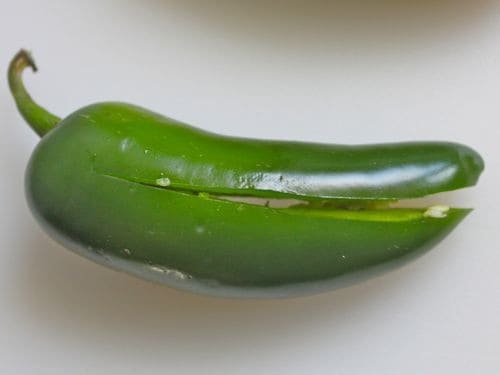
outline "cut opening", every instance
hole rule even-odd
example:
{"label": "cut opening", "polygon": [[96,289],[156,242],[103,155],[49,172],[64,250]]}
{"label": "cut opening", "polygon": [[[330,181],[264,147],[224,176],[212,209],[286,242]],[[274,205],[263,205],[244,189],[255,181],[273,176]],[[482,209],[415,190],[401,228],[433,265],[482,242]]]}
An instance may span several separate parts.
{"label": "cut opening", "polygon": [[297,198],[265,198],[248,195],[238,195],[213,192],[199,191],[191,189],[184,189],[172,186],[163,179],[150,183],[109,175],[101,175],[110,178],[115,178],[129,183],[138,184],[150,188],[165,190],[186,195],[196,196],[202,199],[229,202],[237,204],[241,207],[245,205],[262,207],[281,210],[291,214],[302,214],[352,219],[382,221],[397,221],[424,218],[433,218],[438,219],[447,217],[452,208],[448,205],[442,203],[451,192],[445,192],[431,195],[421,198],[405,199],[401,200],[391,199],[380,200],[372,199],[349,199],[335,198],[308,200]]}
{"label": "cut opening", "polygon": [[420,211],[424,217],[439,218],[445,218],[450,210],[450,206],[435,202],[431,204],[427,198],[427,205],[418,206],[408,202],[413,202],[413,199],[403,200],[351,200],[333,199],[318,201],[310,201],[295,199],[268,199],[242,196],[210,195],[205,196],[214,199],[223,200],[238,203],[281,209],[292,209],[322,211],[336,211],[357,212],[368,211],[381,213],[385,211],[395,210],[400,211]]}

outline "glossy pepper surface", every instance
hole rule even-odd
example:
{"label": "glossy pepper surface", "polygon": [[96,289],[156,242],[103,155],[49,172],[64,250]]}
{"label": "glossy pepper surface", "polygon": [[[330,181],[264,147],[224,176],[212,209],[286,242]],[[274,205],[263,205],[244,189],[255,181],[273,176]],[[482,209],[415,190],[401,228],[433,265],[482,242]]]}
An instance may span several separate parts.
{"label": "glossy pepper surface", "polygon": [[[9,83],[20,112],[42,138],[31,157],[26,174],[26,194],[33,213],[52,237],[74,251],[99,263],[181,289],[220,296],[243,297],[283,297],[314,293],[347,285],[398,266],[428,250],[442,239],[465,217],[469,210],[441,206],[422,208],[389,208],[391,202],[474,185],[483,169],[482,159],[475,151],[463,145],[443,142],[419,142],[356,146],[348,146],[235,138],[206,132],[132,105],[121,103],[99,103],[82,108],[62,120],[37,105],[27,93],[20,78],[25,67],[34,65],[28,53],[21,51],[12,61],[9,71]],[[278,204],[284,199],[293,200],[294,204],[282,207]],[[253,200],[269,200],[266,205],[256,204]]]}

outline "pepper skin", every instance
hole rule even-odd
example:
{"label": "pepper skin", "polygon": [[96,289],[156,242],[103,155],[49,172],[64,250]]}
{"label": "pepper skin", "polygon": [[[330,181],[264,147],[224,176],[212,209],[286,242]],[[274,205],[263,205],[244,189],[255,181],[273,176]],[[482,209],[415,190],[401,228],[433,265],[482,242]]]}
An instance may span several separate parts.
{"label": "pepper skin", "polygon": [[[34,65],[29,55],[22,50],[12,61],[9,71],[9,83],[21,114],[42,138],[31,157],[26,174],[26,195],[33,214],[52,237],[75,252],[101,264],[180,289],[217,296],[234,297],[285,297],[316,293],[352,284],[397,267],[429,250],[447,235],[471,211],[466,209],[388,208],[388,202],[471,186],[476,183],[483,168],[483,161],[477,153],[464,145],[440,142],[420,142],[358,146],[347,146],[247,139],[223,136],[205,132],[135,106],[121,103],[98,103],[81,109],[62,120],[35,104],[24,89],[20,76],[25,67]],[[291,198],[302,202],[289,207],[279,208],[234,201],[233,196],[272,199]]]}

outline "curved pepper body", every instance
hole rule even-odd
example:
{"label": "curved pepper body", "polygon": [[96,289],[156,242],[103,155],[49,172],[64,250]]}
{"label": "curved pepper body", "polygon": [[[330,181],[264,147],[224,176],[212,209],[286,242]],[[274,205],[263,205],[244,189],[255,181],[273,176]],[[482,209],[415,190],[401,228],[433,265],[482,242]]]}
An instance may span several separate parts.
{"label": "curved pepper body", "polygon": [[[102,103],[85,107],[62,120],[34,102],[24,87],[21,76],[26,67],[37,68],[28,52],[21,50],[10,63],[8,75],[9,84],[20,113],[42,139],[31,157],[26,174],[26,194],[33,213],[50,235],[65,246],[94,261],[151,280],[189,291],[229,297],[284,297],[315,293],[351,284],[399,266],[430,249],[448,234],[471,210],[439,206],[417,209],[390,208],[389,203],[398,199],[413,198],[474,185],[483,169],[483,161],[477,153],[464,145],[440,142],[420,142],[358,146],[348,146],[235,138],[208,133],[132,105],[117,103]],[[281,208],[250,203],[248,199],[293,200],[293,205]]]}
{"label": "curved pepper body", "polygon": [[426,209],[396,209],[342,210],[301,205],[285,208],[275,208],[224,200],[208,193],[268,197],[291,197],[312,200],[324,198],[363,199],[392,199],[419,196],[445,189],[449,190],[475,183],[482,167],[481,161],[475,152],[464,146],[447,143],[419,143],[354,147],[290,142],[264,141],[225,137],[203,132],[142,109],[120,103],[103,103],[86,107],[63,120],[41,140],[30,161],[26,176],[27,197],[34,213],[51,235],[66,246],[90,259],[127,272],[181,289],[221,296],[244,297],[281,297],[315,293],[352,283],[400,265],[431,248],[456,226],[469,210],[451,209],[442,218],[426,214]]}

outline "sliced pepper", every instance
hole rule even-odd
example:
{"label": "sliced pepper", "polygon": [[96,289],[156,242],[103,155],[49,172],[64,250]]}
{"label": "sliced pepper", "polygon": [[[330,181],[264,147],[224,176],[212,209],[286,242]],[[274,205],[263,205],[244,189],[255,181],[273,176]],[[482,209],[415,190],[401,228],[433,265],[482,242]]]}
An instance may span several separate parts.
{"label": "sliced pepper", "polygon": [[351,284],[401,265],[430,249],[446,236],[470,211],[440,205],[423,208],[394,208],[390,205],[397,200],[414,198],[475,185],[484,167],[481,157],[468,146],[447,142],[417,142],[354,146],[248,139],[224,136],[203,131],[130,104],[118,103],[98,103],[83,108],[61,120],[36,104],[25,90],[21,77],[23,69],[34,64],[28,52],[22,51],[12,61],[9,71],[10,87],[21,114],[42,138],[31,157],[26,174],[26,194],[33,213],[52,237],[77,253],[107,266],[181,289],[218,296],[241,297],[286,297],[320,292]]}

